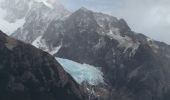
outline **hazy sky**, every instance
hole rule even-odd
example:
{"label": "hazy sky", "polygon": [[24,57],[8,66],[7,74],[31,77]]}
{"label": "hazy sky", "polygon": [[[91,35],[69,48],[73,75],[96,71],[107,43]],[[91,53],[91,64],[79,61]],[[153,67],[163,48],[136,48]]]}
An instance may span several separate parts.
{"label": "hazy sky", "polygon": [[86,7],[93,10],[106,13],[114,16],[120,18],[124,18],[132,29],[133,30],[140,33],[143,33],[152,38],[169,43],[170,45],[170,0],[58,0],[61,2],[69,9],[73,11],[76,10],[82,6]]}

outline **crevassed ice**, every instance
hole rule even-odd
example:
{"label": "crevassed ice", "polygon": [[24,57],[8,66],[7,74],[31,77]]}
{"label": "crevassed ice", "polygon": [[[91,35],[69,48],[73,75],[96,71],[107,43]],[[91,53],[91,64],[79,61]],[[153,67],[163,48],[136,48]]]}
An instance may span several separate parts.
{"label": "crevassed ice", "polygon": [[97,85],[101,83],[104,83],[103,73],[99,70],[100,69],[93,66],[86,64],[81,64],[67,59],[59,58],[56,57],[56,59],[63,67],[66,72],[67,72],[74,78],[77,83],[81,84],[83,82],[87,82],[91,85]]}

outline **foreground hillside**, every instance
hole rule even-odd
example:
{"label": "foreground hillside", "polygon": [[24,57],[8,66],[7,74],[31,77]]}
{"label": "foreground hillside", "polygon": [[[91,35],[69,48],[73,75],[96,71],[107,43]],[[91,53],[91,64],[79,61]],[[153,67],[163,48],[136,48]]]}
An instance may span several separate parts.
{"label": "foreground hillside", "polygon": [[32,46],[28,44],[25,44],[21,42],[7,36],[2,32],[0,30],[0,100],[60,100],[83,100],[79,85],[75,83],[73,79],[65,72],[61,66],[52,56],[47,53]]}

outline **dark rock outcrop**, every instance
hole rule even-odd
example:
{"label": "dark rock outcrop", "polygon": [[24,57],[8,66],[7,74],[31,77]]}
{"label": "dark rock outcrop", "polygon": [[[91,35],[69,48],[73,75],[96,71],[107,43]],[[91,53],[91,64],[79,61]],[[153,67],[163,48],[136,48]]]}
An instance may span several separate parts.
{"label": "dark rock outcrop", "polygon": [[61,66],[51,55],[28,44],[25,44],[21,42],[9,37],[2,32],[0,30],[0,100],[84,100],[83,92],[81,92],[81,89],[77,83],[65,72]]}

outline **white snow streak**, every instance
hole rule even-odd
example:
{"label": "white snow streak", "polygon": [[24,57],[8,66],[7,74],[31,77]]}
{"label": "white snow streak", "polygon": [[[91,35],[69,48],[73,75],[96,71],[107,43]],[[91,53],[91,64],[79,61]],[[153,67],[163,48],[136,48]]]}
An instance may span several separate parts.
{"label": "white snow streak", "polygon": [[6,12],[0,8],[0,14],[1,12],[0,17],[0,30],[1,30],[9,35],[18,29],[18,28],[23,26],[25,22],[25,18],[17,20],[15,23],[10,23],[4,19],[4,17],[6,14]]}

